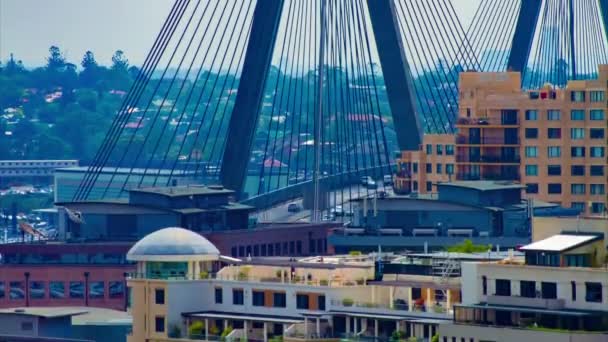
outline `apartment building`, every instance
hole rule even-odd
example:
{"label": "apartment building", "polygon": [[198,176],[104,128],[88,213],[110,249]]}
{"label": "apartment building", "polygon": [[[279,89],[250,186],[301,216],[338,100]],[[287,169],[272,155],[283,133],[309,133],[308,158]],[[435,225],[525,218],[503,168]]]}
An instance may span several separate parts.
{"label": "apartment building", "polygon": [[395,184],[399,191],[407,193],[414,190],[414,182],[426,182],[422,190],[433,189],[429,182],[445,181],[445,175],[439,173],[432,167],[420,168],[419,163],[428,164],[428,153],[448,144],[455,144],[454,161],[446,160],[442,163],[455,163],[455,180],[495,180],[518,181],[526,186],[525,194],[529,197],[559,204],[568,208],[576,208],[586,215],[599,216],[606,214],[606,148],[607,106],[606,89],[608,81],[608,65],[599,65],[597,80],[569,81],[566,87],[560,90],[548,84],[541,89],[521,90],[521,75],[515,72],[493,73],[465,72],[460,74],[459,116],[455,125],[459,133],[438,138],[432,135],[426,139],[420,151],[404,152],[397,162],[399,166]]}
{"label": "apartment building", "polygon": [[463,302],[455,307],[454,322],[440,326],[440,341],[493,341],[497,342],[518,341],[605,341],[608,337],[608,270],[605,266],[606,256],[606,241],[603,234],[579,231],[565,232],[532,243],[519,249],[526,255],[523,260],[511,257],[499,262],[483,262],[465,263],[462,267]]}
{"label": "apartment building", "polygon": [[452,320],[454,304],[460,303],[460,265],[445,261],[439,263],[423,262],[416,256],[396,258],[389,264],[380,263],[375,256],[359,255],[312,257],[305,259],[257,258],[248,261],[222,256],[214,245],[197,233],[179,228],[167,228],[148,235],[134,245],[127,255],[128,259],[137,263],[137,272],[130,275],[127,284],[131,294],[131,310],[133,317],[133,329],[127,341],[171,341],[218,340],[223,337],[226,341],[247,340],[265,341],[280,338],[284,341],[337,341],[343,338],[371,338],[387,340],[392,336],[403,339],[412,337],[428,341],[437,333],[438,325]]}

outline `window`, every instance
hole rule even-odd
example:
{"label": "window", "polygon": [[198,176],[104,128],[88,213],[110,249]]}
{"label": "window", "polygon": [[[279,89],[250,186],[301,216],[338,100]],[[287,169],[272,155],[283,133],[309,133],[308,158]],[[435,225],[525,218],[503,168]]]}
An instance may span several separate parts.
{"label": "window", "polygon": [[571,281],[571,299],[572,301],[576,301],[576,283],[575,281]]}
{"label": "window", "polygon": [[324,295],[319,295],[318,298],[318,309],[323,311],[326,310],[326,296]]}
{"label": "window", "polygon": [[548,128],[547,131],[547,135],[549,139],[561,139],[561,128]]}
{"label": "window", "polygon": [[529,194],[536,194],[539,192],[539,188],[537,183],[527,183],[526,186],[526,193]]}
{"label": "window", "polygon": [[445,147],[446,151],[446,155],[454,155],[454,145],[446,144]]}
{"label": "window", "polygon": [[61,299],[65,298],[65,284],[64,282],[56,281],[51,281],[49,284],[49,295],[51,299]]}
{"label": "window", "polygon": [[285,308],[286,306],[286,293],[275,292],[274,294],[273,292],[273,305],[274,307]]}
{"label": "window", "polygon": [[586,290],[586,294],[585,298],[587,302],[594,302],[601,303],[602,301],[602,284],[598,282],[586,282],[585,284]]}
{"label": "window", "polygon": [[528,176],[538,176],[538,166],[536,165],[526,165],[525,168],[525,174]]}
{"label": "window", "polygon": [[510,280],[502,279],[496,279],[495,283],[496,287],[496,292],[495,294],[499,296],[510,296],[511,294],[511,287]]}
{"label": "window", "polygon": [[487,278],[486,276],[482,276],[482,287],[483,295],[487,295]]}
{"label": "window", "polygon": [[426,171],[427,173],[431,173],[433,172],[432,168],[432,164],[430,163],[426,163]]}
{"label": "window", "polygon": [[606,210],[605,211],[605,207],[604,203],[598,202],[593,202],[591,206],[591,212],[594,214],[604,214]]}
{"label": "window", "polygon": [[561,116],[561,112],[558,110],[548,110],[547,113],[547,120],[553,121],[557,121],[560,120]]}
{"label": "window", "polygon": [[4,299],[5,295],[5,284],[4,282],[0,282],[0,299]]}
{"label": "window", "polygon": [[583,165],[572,165],[571,168],[571,175],[574,176],[584,176],[585,174],[585,166]]}
{"label": "window", "polygon": [[590,131],[590,138],[593,139],[603,139],[605,135],[604,133],[604,129],[602,128],[591,128]]}
{"label": "window", "polygon": [[572,103],[573,102],[585,102],[585,92],[583,91],[571,91],[570,95]]}
{"label": "window", "polygon": [[571,194],[576,195],[581,195],[585,194],[586,190],[586,188],[585,184],[571,184]]}
{"label": "window", "polygon": [[418,163],[413,163],[412,165],[413,173],[418,173]]}
{"label": "window", "polygon": [[437,145],[436,146],[436,154],[438,155],[442,155],[443,153],[443,145],[439,144]]}
{"label": "window", "polygon": [[413,181],[413,191],[418,191],[418,183],[417,181]]}
{"label": "window", "polygon": [[584,139],[585,137],[585,129],[583,128],[571,128],[570,132],[571,136],[571,139],[574,140]]}
{"label": "window", "polygon": [[548,193],[551,194],[561,194],[562,190],[562,186],[561,183],[549,183],[548,186]]}
{"label": "window", "polygon": [[9,298],[12,300],[17,300],[24,299],[25,297],[25,291],[22,282],[10,282],[9,285],[10,289],[9,290]]}
{"label": "window", "polygon": [[548,165],[547,170],[547,174],[550,176],[560,176],[561,174],[561,165]]}
{"label": "window", "polygon": [[591,176],[603,176],[604,174],[604,166],[602,165],[594,165],[590,166],[590,172]]}
{"label": "window", "polygon": [[124,295],[125,290],[124,289],[124,282],[122,281],[110,281],[109,284],[109,298],[122,298]]}
{"label": "window", "polygon": [[426,153],[427,155],[431,155],[433,150],[432,146],[431,144],[427,144],[426,147]]}
{"label": "window", "polygon": [[164,316],[156,316],[155,319],[155,332],[160,333],[166,332],[165,331],[165,320]]}
{"label": "window", "polygon": [[561,155],[561,147],[557,146],[549,146],[548,149],[548,157],[551,158],[559,158]]}
{"label": "window", "polygon": [[436,173],[438,174],[442,174],[442,164],[437,164],[436,167]]}
{"label": "window", "polygon": [[102,281],[93,281],[89,283],[89,292],[88,294],[90,299],[103,299],[105,296],[105,289],[104,282]]}
{"label": "window", "polygon": [[155,289],[155,304],[161,304],[159,305],[165,304],[165,290],[163,289]]}
{"label": "window", "polygon": [[223,291],[221,287],[217,287],[214,289],[215,299],[215,303],[218,304],[222,304],[223,302]]}
{"label": "window", "polygon": [[571,113],[571,120],[574,121],[584,121],[585,119],[585,111],[583,110],[572,110]]}
{"label": "window", "polygon": [[309,296],[306,294],[297,294],[296,298],[297,308],[298,309],[303,309],[308,310],[309,308]]}
{"label": "window", "polygon": [[574,146],[576,147],[571,147],[571,157],[585,157],[585,147],[579,146]]}
{"label": "window", "polygon": [[590,157],[597,158],[601,157],[603,158],[605,154],[605,150],[604,147],[590,147]]}
{"label": "window", "polygon": [[45,283],[41,281],[31,281],[30,284],[29,295],[31,299],[43,299],[45,296]]}
{"label": "window", "polygon": [[536,128],[526,128],[525,131],[525,137],[528,139],[537,139],[538,137],[538,129]]}
{"label": "window", "polygon": [[599,121],[604,120],[605,117],[604,110],[600,109],[594,109],[590,110],[590,120]]}
{"label": "window", "polygon": [[72,281],[74,282],[70,282],[69,289],[70,294],[70,298],[84,298],[84,283],[79,281]]}
{"label": "window", "polygon": [[536,121],[538,118],[538,111],[536,110],[526,110],[525,113],[525,120],[530,121]]}
{"label": "window", "polygon": [[584,212],[585,210],[585,203],[583,202],[571,202],[571,208],[574,209],[578,210],[580,212]]}
{"label": "window", "polygon": [[432,192],[432,182],[428,181],[427,183],[426,181],[426,191],[431,192]]}
{"label": "window", "polygon": [[590,101],[593,102],[603,102],[605,99],[605,93],[604,91],[600,91],[594,90],[596,91],[590,91]]}
{"label": "window", "polygon": [[244,303],[244,293],[243,289],[233,289],[233,304],[236,305],[243,305]]}
{"label": "window", "polygon": [[557,297],[557,284],[553,282],[541,282],[541,295],[543,299],[556,299]]}
{"label": "window", "polygon": [[533,158],[538,157],[538,147],[534,146],[526,146],[525,149],[525,156],[529,158]]}
{"label": "window", "polygon": [[536,285],[535,281],[520,281],[520,296],[522,297],[531,298],[535,298],[536,296]]}
{"label": "window", "polygon": [[605,188],[604,184],[591,184],[590,187],[590,193],[593,195],[604,195],[605,193]]}
{"label": "window", "polygon": [[450,175],[454,174],[454,165],[452,164],[446,164],[446,174]]}
{"label": "window", "polygon": [[265,294],[263,291],[259,291],[253,290],[252,293],[252,305],[255,306],[264,306],[265,298]]}
{"label": "window", "polygon": [[566,266],[573,267],[588,267],[590,266],[589,255],[587,254],[568,254],[566,255],[565,256],[565,260]]}

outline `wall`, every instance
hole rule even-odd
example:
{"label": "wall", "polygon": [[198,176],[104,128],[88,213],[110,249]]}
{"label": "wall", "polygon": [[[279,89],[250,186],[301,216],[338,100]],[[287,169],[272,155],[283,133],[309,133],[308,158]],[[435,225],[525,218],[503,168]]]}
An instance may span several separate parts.
{"label": "wall", "polygon": [[[30,316],[14,315],[0,315],[0,334],[11,335],[34,336],[38,336],[39,331],[38,322],[38,318]],[[27,331],[22,330],[22,324],[27,322],[33,323],[33,330]]]}
{"label": "wall", "polygon": [[570,333],[542,331],[536,331],[527,329],[503,328],[484,326],[463,325],[451,323],[440,324],[438,330],[440,337],[440,342],[446,336],[449,342],[455,337],[458,342],[462,337],[467,341],[471,341],[478,342],[482,341],[503,342],[523,341],[546,342],[602,342],[608,340],[608,335],[603,334],[583,333]]}

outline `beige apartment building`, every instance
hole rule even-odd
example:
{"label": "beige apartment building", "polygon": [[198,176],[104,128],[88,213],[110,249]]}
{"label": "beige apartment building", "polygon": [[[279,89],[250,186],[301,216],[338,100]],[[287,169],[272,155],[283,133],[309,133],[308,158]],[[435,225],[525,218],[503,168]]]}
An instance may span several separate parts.
{"label": "beige apartment building", "polygon": [[[429,192],[434,189],[428,183],[445,181],[453,177],[457,180],[500,180],[520,182],[526,186],[526,196],[578,209],[586,215],[601,216],[606,214],[606,148],[606,113],[608,106],[606,91],[608,80],[608,65],[600,65],[597,80],[569,81],[565,88],[559,89],[547,84],[543,89],[521,90],[521,75],[515,72],[495,73],[465,72],[460,74],[460,101],[456,135],[426,135],[420,151],[405,151],[397,162],[398,168],[395,184],[396,192],[407,193],[412,191]],[[453,144],[456,152],[449,155],[436,152]],[[452,175],[445,172],[446,165],[454,164]]]}

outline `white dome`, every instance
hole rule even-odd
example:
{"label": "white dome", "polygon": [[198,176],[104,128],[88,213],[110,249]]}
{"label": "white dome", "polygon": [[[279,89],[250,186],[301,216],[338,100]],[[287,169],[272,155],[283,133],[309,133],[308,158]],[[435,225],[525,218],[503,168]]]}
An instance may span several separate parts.
{"label": "white dome", "polygon": [[149,234],[140,240],[131,248],[127,254],[127,260],[134,261],[198,261],[215,260],[219,259],[220,254],[218,249],[214,245],[201,235],[192,231],[182,228],[173,227],[162,229]]}

